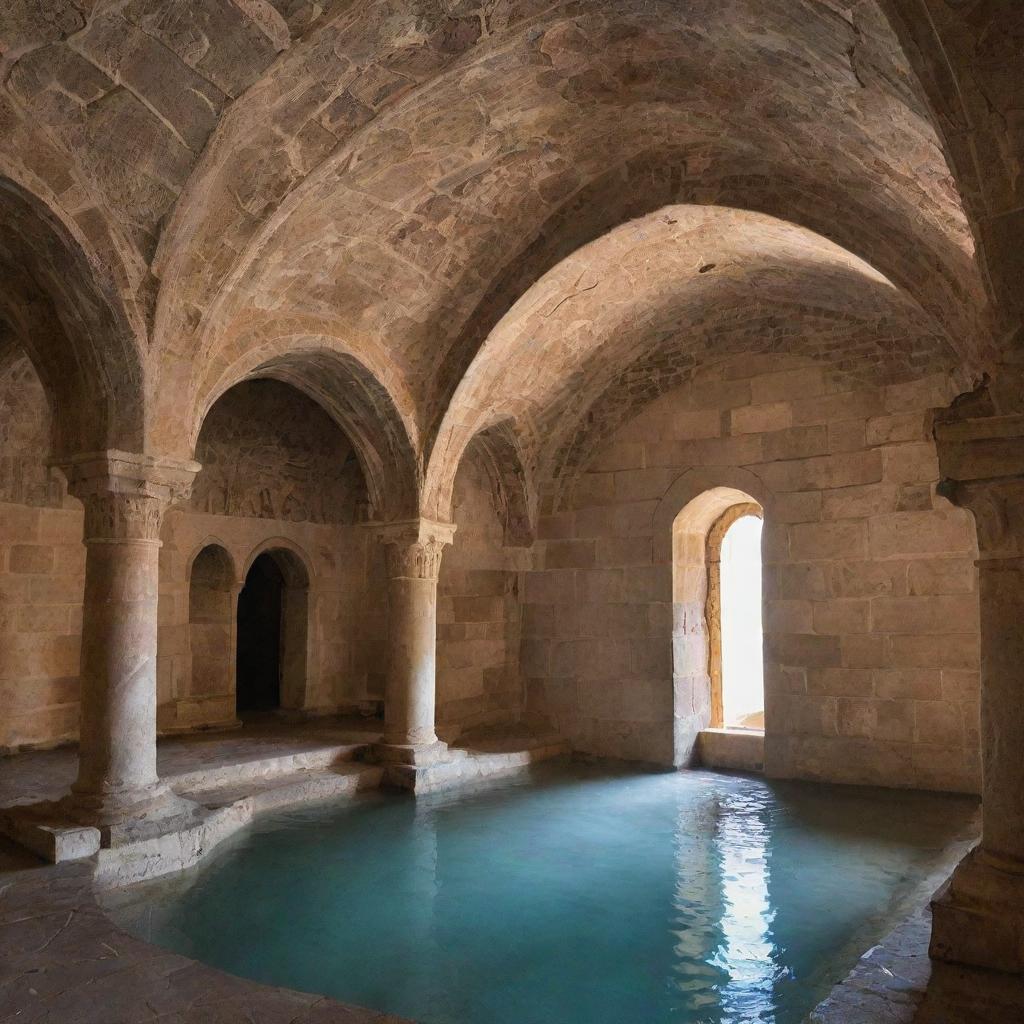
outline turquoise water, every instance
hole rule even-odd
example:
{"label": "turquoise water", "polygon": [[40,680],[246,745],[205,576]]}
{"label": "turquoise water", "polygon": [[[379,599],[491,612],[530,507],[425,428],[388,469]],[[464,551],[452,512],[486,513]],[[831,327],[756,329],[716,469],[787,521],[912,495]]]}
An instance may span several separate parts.
{"label": "turquoise water", "polygon": [[461,794],[414,799],[396,794],[372,794],[336,810],[327,805],[271,814],[226,844],[200,869],[119,894],[107,910],[127,931],[247,978],[323,994],[434,1024],[711,1024],[800,1021],[921,891],[921,882],[974,814],[974,801],[949,797],[777,782],[705,772],[626,773],[562,764]]}

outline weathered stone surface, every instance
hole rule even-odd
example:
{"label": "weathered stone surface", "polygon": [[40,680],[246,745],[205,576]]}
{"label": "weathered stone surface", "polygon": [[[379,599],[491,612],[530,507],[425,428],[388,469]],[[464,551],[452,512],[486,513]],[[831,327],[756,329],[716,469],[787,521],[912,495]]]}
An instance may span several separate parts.
{"label": "weathered stone surface", "polygon": [[[964,725],[965,709],[976,708],[978,616],[975,544],[970,520],[928,491],[925,508],[899,512],[900,484],[882,479],[886,457],[907,450],[907,465],[920,463],[920,449],[936,450],[914,429],[887,433],[883,444],[867,442],[867,429],[847,431],[863,448],[793,457],[800,444],[794,437],[789,459],[745,466],[770,496],[764,534],[767,769],[778,774],[889,784],[898,778],[906,784],[977,791],[977,733]],[[871,393],[862,382],[847,402],[839,391],[818,407],[811,389],[829,391],[831,378],[822,364],[762,376],[740,359],[695,374],[694,382],[654,402],[607,441],[613,461],[599,452],[581,477],[549,539],[540,541],[539,572],[527,575],[522,664],[529,680],[527,705],[550,714],[561,729],[589,750],[648,760],[665,740],[649,706],[623,704],[623,693],[643,694],[631,680],[657,680],[651,669],[671,656],[688,715],[703,714],[699,687],[706,686],[707,646],[691,642],[704,629],[701,600],[681,616],[677,605],[675,641],[658,640],[658,614],[669,593],[668,567],[649,566],[645,587],[636,585],[640,566],[622,567],[589,538],[626,533],[633,544],[658,544],[659,509],[671,501],[672,482],[703,458],[706,486],[732,479],[733,468],[719,467],[722,451],[741,459],[759,451],[757,438],[777,438],[780,408],[860,410],[860,427],[882,415],[891,385]],[[735,449],[693,447],[680,432],[677,408],[715,412],[718,402],[719,444],[728,442],[737,423],[743,432]],[[613,482],[647,471],[653,461],[670,469],[652,510],[617,490]],[[743,418],[743,398],[757,392],[777,398],[766,421]],[[614,715],[621,726],[613,748],[597,747],[593,723]],[[939,388],[932,379],[924,390],[906,389],[900,397],[923,401]],[[609,671],[620,680],[614,708],[606,693]],[[627,659],[618,636],[650,654]],[[920,425],[927,416],[924,410],[902,412],[903,421]],[[782,431],[815,433],[825,428],[810,423]],[[743,372],[744,394],[724,388]],[[691,420],[699,431],[715,416]],[[942,686],[942,668],[955,674]],[[963,672],[964,690],[957,690],[957,672]],[[864,472],[874,480],[850,483]]]}
{"label": "weathered stone surface", "polygon": [[[671,764],[711,713],[699,571],[687,561],[689,600],[673,602],[670,529],[680,477],[698,490],[735,487],[764,506],[768,772],[807,778],[976,790],[985,752],[986,846],[1021,863],[1020,750],[1018,560],[1024,552],[1021,343],[1024,338],[1021,14],[1013,0],[824,2],[673,0],[313,3],[308,0],[139,0],[110,4],[10,0],[0,6],[0,433],[0,748],[73,739],[82,697],[84,762],[96,793],[154,785],[152,705],[167,729],[206,726],[232,717],[232,589],[261,550],[287,551],[306,626],[301,678],[288,683],[293,710],[310,713],[379,702],[392,653],[391,739],[432,741],[437,695],[446,729],[524,718],[555,725],[581,751]],[[382,553],[359,522],[456,523],[468,538],[449,551],[421,537]],[[107,451],[147,468],[129,487],[123,465],[101,488],[81,488],[85,516],[48,460],[79,467]],[[149,470],[196,456],[204,463],[192,501],[161,517],[172,495]],[[216,547],[231,568],[213,580],[198,557]]]}

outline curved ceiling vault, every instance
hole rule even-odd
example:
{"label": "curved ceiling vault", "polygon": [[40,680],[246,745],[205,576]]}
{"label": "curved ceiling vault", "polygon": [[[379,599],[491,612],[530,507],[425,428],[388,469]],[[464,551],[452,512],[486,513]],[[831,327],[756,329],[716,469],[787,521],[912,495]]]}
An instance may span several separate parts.
{"label": "curved ceiling vault", "polygon": [[909,296],[863,260],[813,232],[765,215],[718,207],[672,206],[621,226],[562,261],[528,290],[492,331],[456,391],[440,430],[427,473],[425,499],[432,514],[445,515],[454,474],[463,451],[476,434],[510,422],[528,461],[542,481],[574,471],[594,448],[643,405],[690,378],[699,365],[747,352],[780,351],[831,362],[843,373],[882,380],[904,378],[952,366],[957,358],[939,324]]}
{"label": "curved ceiling vault", "polygon": [[[897,45],[874,4],[857,4],[855,23],[828,3],[698,2],[594,3],[528,8],[524,19],[446,25],[451,38],[431,29],[427,13],[355,17],[352,7],[283,56],[268,76],[233,108],[176,212],[159,260],[165,284],[158,323],[168,359],[185,361],[193,378],[209,363],[223,364],[222,346],[239,321],[297,315],[324,319],[350,347],[369,337],[386,349],[389,362],[415,403],[417,427],[428,450],[453,391],[489,332],[521,294],[559,260],[622,222],[672,202],[715,203],[769,213],[823,234],[870,263],[944,324],[964,358],[975,358],[985,343],[978,315],[982,292],[972,260],[971,236],[934,133],[912,88]],[[316,153],[295,139],[332,108],[338,134]],[[379,81],[378,104],[353,107],[353,96]],[[324,66],[338,74],[338,53],[346,55],[336,94],[324,80]],[[404,71],[384,75],[380,45]]]}
{"label": "curved ceiling vault", "polygon": [[[916,78],[877,0],[471,0],[454,4],[398,0],[171,4],[142,0],[93,8],[61,2],[44,18],[28,0],[16,0],[0,20],[0,129],[0,167],[27,160],[91,238],[90,266],[110,269],[115,312],[148,347],[127,372],[142,377],[139,443],[166,454],[188,455],[206,409],[234,382],[263,374],[282,376],[316,397],[351,434],[380,501],[392,510],[415,508],[428,464],[427,489],[437,503],[448,455],[469,442],[452,424],[463,412],[538,471],[561,474],[640,395],[631,374],[648,373],[665,383],[695,361],[753,344],[842,346],[868,359],[883,349],[899,361],[896,321],[930,353],[947,346],[969,367],[990,358],[989,315],[971,230]],[[545,334],[529,303],[573,291],[563,274],[595,272],[580,265],[640,229],[658,238],[628,284],[646,307],[609,297],[608,279],[548,314],[589,357],[586,368],[543,375],[523,339]],[[519,345],[509,390],[484,416],[474,388]],[[724,229],[714,271],[694,272],[696,237]],[[578,323],[565,317],[602,297],[606,307]],[[573,364],[565,342],[551,341],[550,358]],[[400,466],[401,485],[385,485],[389,464]],[[519,392],[543,378],[525,405]]]}
{"label": "curved ceiling vault", "polygon": [[8,177],[0,177],[0,297],[0,315],[14,341],[27,352],[54,408],[54,455],[58,457],[113,447],[141,449],[144,436],[143,367],[136,337],[122,307],[105,289],[98,258],[87,250],[80,235],[49,207]]}

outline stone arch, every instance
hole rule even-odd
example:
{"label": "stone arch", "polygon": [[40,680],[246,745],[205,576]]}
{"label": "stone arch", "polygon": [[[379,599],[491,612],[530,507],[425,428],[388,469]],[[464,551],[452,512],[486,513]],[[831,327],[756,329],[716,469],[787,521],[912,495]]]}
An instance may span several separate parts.
{"label": "stone arch", "polygon": [[245,560],[243,578],[247,580],[257,560],[263,556],[269,557],[283,579],[281,598],[280,634],[280,706],[282,710],[301,711],[308,707],[316,682],[311,676],[312,668],[316,663],[316,631],[315,627],[316,583],[311,560],[298,544],[284,537],[270,537],[256,546]]}
{"label": "stone arch", "polygon": [[0,312],[25,349],[51,399],[55,411],[53,450],[57,458],[110,448],[141,452],[146,440],[143,361],[135,329],[113,285],[103,280],[99,258],[76,223],[13,179],[0,173],[0,218],[7,227],[0,248],[0,281]]}
{"label": "stone arch", "polygon": [[226,545],[217,537],[207,537],[190,556],[188,568],[188,611],[189,697],[196,700],[229,695],[234,690],[236,602],[240,587],[234,563]]}
{"label": "stone arch", "polygon": [[300,545],[288,538],[281,536],[274,536],[264,540],[254,547],[246,558],[244,564],[243,578],[257,558],[263,554],[273,555],[289,585],[306,589],[314,585],[315,577],[312,560]]}
{"label": "stone arch", "polygon": [[680,475],[668,489],[657,505],[652,518],[654,535],[654,564],[671,564],[673,557],[673,526],[679,513],[706,493],[719,489],[732,495],[735,500],[726,499],[724,504],[716,503],[715,499],[709,498],[706,505],[697,504],[693,506],[694,513],[707,509],[700,516],[709,528],[720,513],[740,498],[759,504],[767,520],[771,518],[774,501],[773,495],[758,476],[747,470],[735,467],[695,467]]}
{"label": "stone arch", "polygon": [[[822,9],[795,23],[785,11],[736,11],[752,28],[731,38],[751,58],[734,67],[737,89],[773,34],[762,24],[766,15],[807,35],[839,59],[807,60],[798,43],[783,59],[772,53],[774,73],[759,108],[741,114],[719,106],[712,64],[719,27],[707,38],[692,29],[685,7],[665,3],[611,12],[589,1],[568,12],[559,4],[524,20],[519,10],[506,11],[476,52],[460,52],[409,74],[408,85],[340,126],[328,149],[272,166],[251,138],[235,163],[226,139],[215,145],[175,217],[167,276],[183,286],[161,306],[159,348],[180,332],[199,351],[252,308],[273,307],[338,318],[386,343],[393,363],[415,397],[428,451],[462,376],[496,323],[533,282],[566,255],[621,224],[671,203],[727,205],[772,215],[823,234],[884,273],[965,347],[975,345],[978,284],[970,233],[925,112],[907,81],[904,58],[885,21],[871,15],[867,31]],[[281,79],[294,73],[298,47],[246,98],[231,119],[229,138],[256,131],[307,146],[298,127],[309,111]],[[868,83],[851,74],[843,55],[857,46],[858,67],[871,66]],[[240,168],[253,170],[245,190],[230,179]],[[479,76],[481,50],[492,55],[488,76]],[[202,290],[204,301],[184,297],[191,288]],[[231,198],[245,191],[246,209]],[[226,201],[209,202],[213,189]]]}
{"label": "stone arch", "polygon": [[480,432],[469,445],[482,453],[500,513],[504,522],[505,545],[509,547],[529,547],[533,542],[535,535],[536,509],[536,497],[523,453],[511,425],[507,422],[495,425]]}
{"label": "stone arch", "polygon": [[[868,198],[842,193],[836,184],[812,180],[803,170],[765,162],[752,174],[750,154],[668,145],[632,156],[593,180],[554,211],[537,235],[509,260],[464,323],[452,346],[451,361],[461,372],[451,374],[445,397],[451,397],[495,328],[531,286],[568,257],[616,229],[672,206],[716,206],[775,218],[832,242],[889,279],[905,300],[917,307],[967,364],[977,365],[989,355],[993,342],[988,321],[983,315],[984,297],[977,265],[961,245],[932,230],[925,245],[910,243],[922,229],[911,208],[890,210],[888,221],[880,219]],[[444,403],[436,419],[425,431],[427,441],[443,432]],[[949,318],[949,302],[956,306],[955,322]]]}
{"label": "stone arch", "polygon": [[510,547],[529,547],[534,541],[537,509],[536,494],[524,453],[511,423],[506,421],[479,431],[455,457],[442,459],[437,451],[428,471],[424,489],[424,506],[432,517],[442,521],[451,521],[452,494],[456,475],[464,459],[472,454],[478,456],[487,473],[496,509],[504,524],[505,546]]}
{"label": "stone arch", "polygon": [[1021,239],[1024,221],[1020,206],[1022,145],[1008,127],[1020,98],[1008,89],[1008,83],[1018,81],[1019,51],[1012,40],[1020,35],[1021,16],[1012,3],[987,3],[971,6],[948,4],[938,16],[926,0],[880,0],[880,6],[917,78],[972,227],[984,286],[993,304],[991,333],[1013,336],[1024,329],[1024,304],[1019,283],[1024,267]]}
{"label": "stone arch", "polygon": [[500,423],[508,423],[536,476],[544,512],[557,510],[589,456],[648,401],[688,380],[699,363],[751,352],[787,352],[834,364],[842,354],[845,373],[874,373],[878,378],[919,377],[923,367],[945,370],[956,357],[925,311],[872,265],[819,234],[780,218],[729,207],[694,204],[665,207],[615,228],[562,260],[528,288],[490,333],[452,397],[428,463],[424,504],[442,517],[451,470],[470,438]]}
{"label": "stone arch", "polygon": [[[415,445],[415,426],[400,392],[397,397],[382,354],[342,344],[337,338],[298,332],[299,323],[264,325],[233,344],[231,351],[237,357],[217,374],[210,372],[192,389],[193,405],[184,422],[179,413],[166,412],[179,424],[167,434],[167,444],[185,442],[184,450],[193,453],[205,418],[217,400],[240,382],[262,378],[276,380],[296,388],[323,408],[339,426],[352,445],[361,468],[374,515],[382,519],[400,519],[418,515],[421,472]],[[164,388],[169,403],[172,389]],[[303,321],[302,327],[316,326]]]}

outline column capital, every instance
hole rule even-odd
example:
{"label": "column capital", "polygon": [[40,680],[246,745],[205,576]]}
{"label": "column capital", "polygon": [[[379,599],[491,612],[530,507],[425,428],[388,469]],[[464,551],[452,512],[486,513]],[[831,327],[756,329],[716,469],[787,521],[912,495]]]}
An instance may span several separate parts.
{"label": "column capital", "polygon": [[973,513],[978,534],[979,556],[982,562],[994,558],[1016,557],[1024,555],[1024,415],[1015,414],[1005,415],[958,416],[954,409],[937,418],[934,431],[942,478],[937,492],[955,504]]}
{"label": "column capital", "polygon": [[83,502],[85,509],[85,540],[157,540],[163,513],[169,504],[188,495],[200,465],[194,461],[176,460],[112,450],[101,452],[83,453],[58,464],[68,478],[69,492]]}
{"label": "column capital", "polygon": [[389,578],[438,579],[441,556],[445,546],[452,543],[456,527],[452,524],[421,518],[389,523],[375,526],[375,531],[378,541],[385,545],[388,574]]}

